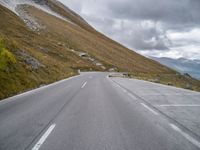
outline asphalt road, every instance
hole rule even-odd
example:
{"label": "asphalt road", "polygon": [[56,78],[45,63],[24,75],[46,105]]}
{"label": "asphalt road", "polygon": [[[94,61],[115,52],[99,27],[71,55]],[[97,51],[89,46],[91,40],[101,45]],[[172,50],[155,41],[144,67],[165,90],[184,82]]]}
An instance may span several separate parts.
{"label": "asphalt road", "polygon": [[[186,96],[181,93],[189,92],[190,98],[194,97],[193,102],[199,101],[199,93],[186,91],[179,89],[141,81],[117,78],[108,78],[106,73],[84,73],[79,76],[65,80],[13,97],[7,99],[0,102],[0,150],[22,150],[26,149],[35,150],[196,150],[200,149],[199,136],[193,128],[189,129],[189,124],[182,123],[180,118],[174,118],[169,115],[170,110],[172,114],[177,113],[168,109],[158,109],[161,107],[177,107],[181,105],[173,105],[177,98],[169,97],[173,99],[172,103],[165,97],[161,91],[180,93],[178,102]],[[168,104],[164,105],[157,101],[152,101],[152,94]],[[192,113],[190,109],[180,106],[189,115],[196,115],[199,113]],[[198,107],[198,103],[192,105],[187,104],[187,107]],[[197,121],[199,116],[195,116]],[[160,103],[157,106],[156,102]]]}

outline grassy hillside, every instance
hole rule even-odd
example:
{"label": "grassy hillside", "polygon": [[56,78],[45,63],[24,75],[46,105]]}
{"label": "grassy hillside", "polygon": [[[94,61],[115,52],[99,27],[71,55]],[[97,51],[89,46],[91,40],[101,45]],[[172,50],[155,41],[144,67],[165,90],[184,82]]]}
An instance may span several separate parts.
{"label": "grassy hillside", "polygon": [[[0,37],[1,41],[0,60],[0,99],[4,98],[22,91],[40,86],[41,85],[50,83],[70,76],[77,74],[77,68],[86,69],[91,68],[95,70],[99,69],[94,65],[73,53],[68,49],[64,47],[59,45],[59,41],[34,32],[27,28],[23,21],[14,14],[5,8],[0,6],[0,19],[4,21],[0,21]],[[15,59],[10,61],[4,59],[5,52],[13,58]]]}
{"label": "grassy hillside", "polygon": [[[176,86],[187,87],[187,89],[189,84],[191,88],[196,90],[200,89],[200,83],[197,81],[190,78],[179,75],[174,71],[154,61],[144,57],[126,48],[96,31],[78,16],[74,15],[71,11],[64,11],[64,8],[58,6],[53,3],[50,3],[51,7],[64,16],[68,17],[72,22],[67,22],[46,13],[31,6],[24,5],[23,9],[34,17],[43,28],[36,32],[29,29],[21,19],[9,10],[0,5],[0,53],[0,99],[4,98],[22,91],[33,88],[59,80],[76,74],[78,69],[90,71],[88,70],[106,71],[110,69],[114,69],[117,71],[124,71],[129,72],[132,76],[159,82],[167,84],[172,83]],[[86,53],[86,57],[80,56],[82,52]]]}

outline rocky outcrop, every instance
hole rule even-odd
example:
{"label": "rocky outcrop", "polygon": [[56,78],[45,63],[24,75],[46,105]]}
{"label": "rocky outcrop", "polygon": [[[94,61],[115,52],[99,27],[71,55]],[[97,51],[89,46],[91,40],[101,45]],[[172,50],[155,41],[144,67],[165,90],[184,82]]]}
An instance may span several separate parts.
{"label": "rocky outcrop", "polygon": [[23,59],[27,65],[31,66],[31,69],[36,70],[42,67],[43,68],[46,66],[41,63],[35,58],[31,56],[31,55],[24,51],[18,51],[17,53],[21,59]]}

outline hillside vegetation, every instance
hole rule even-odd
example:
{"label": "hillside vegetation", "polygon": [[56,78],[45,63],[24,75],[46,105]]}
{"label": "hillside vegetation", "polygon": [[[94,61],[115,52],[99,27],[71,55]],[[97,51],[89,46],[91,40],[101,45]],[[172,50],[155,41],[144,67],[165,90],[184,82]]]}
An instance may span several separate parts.
{"label": "hillside vegetation", "polygon": [[[76,15],[71,11],[66,11],[65,7],[58,5],[52,1],[48,1],[52,9],[69,18],[69,21],[65,21],[36,8],[28,5],[21,6],[23,10],[34,17],[42,28],[35,31],[31,30],[18,16],[6,8],[0,5],[0,37],[1,41],[0,50],[0,99],[16,94],[16,93],[30,89],[62,79],[76,74],[79,69],[83,71],[107,71],[111,70],[129,72],[131,76],[167,84],[172,84],[176,86],[198,90],[200,90],[200,85],[199,81],[183,76],[172,70],[150,59],[144,57],[128,49],[98,32],[86,23],[80,16]],[[84,57],[79,54],[84,53]]]}
{"label": "hillside vegetation", "polygon": [[11,66],[16,63],[16,60],[14,55],[6,48],[5,43],[3,40],[3,39],[0,38],[0,70],[4,70],[10,66]]}

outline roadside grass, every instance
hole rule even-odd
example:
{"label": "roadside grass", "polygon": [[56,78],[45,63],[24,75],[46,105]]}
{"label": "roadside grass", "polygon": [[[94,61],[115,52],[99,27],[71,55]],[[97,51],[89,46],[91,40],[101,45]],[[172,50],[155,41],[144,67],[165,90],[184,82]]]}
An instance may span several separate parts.
{"label": "roadside grass", "polygon": [[173,86],[190,90],[199,91],[200,93],[200,81],[196,79],[186,76],[182,75],[178,73],[174,74],[149,74],[139,73],[137,74],[132,74],[131,77],[152,82],[163,84],[171,86]]}

